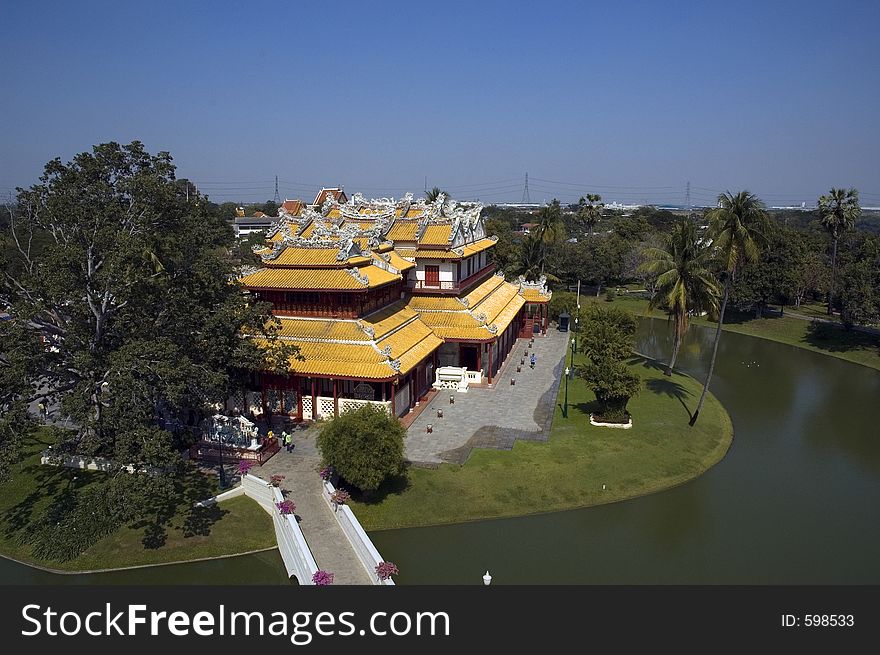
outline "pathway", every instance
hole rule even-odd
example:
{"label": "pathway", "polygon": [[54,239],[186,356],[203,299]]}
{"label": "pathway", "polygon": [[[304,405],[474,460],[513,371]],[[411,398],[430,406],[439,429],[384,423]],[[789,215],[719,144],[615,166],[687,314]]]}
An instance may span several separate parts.
{"label": "pathway", "polygon": [[251,469],[251,473],[268,480],[271,475],[279,474],[286,476],[281,488],[290,491],[288,496],[295,504],[300,527],[319,568],[334,573],[334,585],[372,585],[372,579],[358,558],[324,498],[321,480],[317,473],[320,460],[315,441],[318,431],[314,426],[295,432],[293,453],[288,453],[283,449],[262,466]]}
{"label": "pathway", "polygon": [[[572,333],[550,329],[545,337],[535,337],[533,351],[537,360],[536,368],[531,370],[528,355],[520,373],[516,369],[528,345],[528,339],[519,339],[493,382],[493,388],[470,387],[467,393],[443,392],[432,399],[426,409],[407,429],[406,458],[415,464],[436,465],[442,462],[465,463],[473,448],[511,449],[517,439],[547,441],[555,408],[557,391],[565,364],[562,359]],[[437,409],[443,410],[443,418],[437,418]],[[430,435],[426,430],[428,423],[433,427]],[[454,397],[454,404],[449,403],[450,394]],[[515,385],[510,384],[511,377],[517,381]]]}

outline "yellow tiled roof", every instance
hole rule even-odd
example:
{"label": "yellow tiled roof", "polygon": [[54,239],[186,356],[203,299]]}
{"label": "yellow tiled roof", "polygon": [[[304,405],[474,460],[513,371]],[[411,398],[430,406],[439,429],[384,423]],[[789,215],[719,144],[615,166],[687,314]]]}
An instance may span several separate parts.
{"label": "yellow tiled roof", "polygon": [[550,302],[551,296],[542,294],[538,289],[530,288],[525,288],[522,294],[526,302],[533,303],[541,303]]}
{"label": "yellow tiled roof", "polygon": [[406,218],[417,218],[423,216],[425,210],[415,208],[411,208],[407,211]]}
{"label": "yellow tiled roof", "polygon": [[462,258],[462,256],[450,249],[427,249],[405,248],[396,248],[395,250],[403,257],[415,259],[436,259],[457,260]]}
{"label": "yellow tiled roof", "polygon": [[300,290],[335,289],[340,290],[360,290],[379,287],[402,279],[400,275],[390,273],[376,266],[371,265],[358,268],[359,275],[368,277],[368,283],[364,283],[343,269],[301,269],[273,268],[263,269],[239,279],[242,285],[249,288],[262,288]]}
{"label": "yellow tiled roof", "polygon": [[492,247],[496,244],[496,240],[489,238],[484,238],[457,249],[462,251],[461,257],[466,258]]}
{"label": "yellow tiled roof", "polygon": [[303,375],[322,375],[343,377],[385,379],[395,377],[395,373],[383,356],[377,353],[370,343],[357,344],[321,343],[290,341],[299,347],[300,353],[304,360],[291,359],[292,373]]}
{"label": "yellow tiled roof", "polygon": [[[438,337],[419,319],[417,314],[399,302],[360,321],[344,320],[316,320],[297,318],[281,318],[280,336],[283,341],[297,346],[305,361],[291,359],[292,372],[298,374],[362,378],[389,379],[399,375],[404,375],[442,344],[442,339]],[[391,364],[399,359],[399,371]],[[386,348],[390,348],[390,354],[382,353]],[[373,328],[371,336],[366,328]]]}
{"label": "yellow tiled roof", "polygon": [[285,338],[310,339],[322,339],[346,341],[366,341],[370,339],[355,321],[347,320],[289,318],[285,317],[279,319],[281,324],[278,335]]}
{"label": "yellow tiled roof", "polygon": [[442,224],[440,225],[429,225],[425,228],[424,232],[418,240],[419,245],[432,245],[443,246],[449,244],[453,228],[452,224]]}
{"label": "yellow tiled roof", "polygon": [[[403,258],[394,251],[391,250],[381,254],[387,255],[388,259],[387,263],[399,271],[403,272],[415,267],[416,264]],[[373,252],[373,257],[377,259],[382,258],[378,252]],[[383,257],[381,261],[385,261]]]}
{"label": "yellow tiled roof", "polygon": [[[506,329],[525,303],[524,298],[518,294],[518,288],[499,276],[493,276],[480,284],[464,297],[468,300],[467,308],[454,298],[434,296],[413,296],[408,305],[419,313],[420,318],[438,335],[446,339],[471,339],[486,340],[500,334]],[[492,325],[497,328],[493,334],[487,327]]]}
{"label": "yellow tiled roof", "polygon": [[409,307],[416,311],[460,311],[465,308],[455,297],[445,296],[413,295],[409,301]]}
{"label": "yellow tiled roof", "polygon": [[308,248],[286,247],[277,258],[266,261],[267,266],[300,266],[304,267],[315,266],[346,265],[352,266],[369,263],[370,259],[365,256],[357,256],[344,260],[337,260],[338,248]]}
{"label": "yellow tiled roof", "polygon": [[387,238],[393,241],[415,241],[419,225],[418,221],[395,220],[386,235]]}
{"label": "yellow tiled roof", "polygon": [[465,297],[467,299],[469,308],[473,308],[495,290],[501,288],[505,283],[504,279],[500,276],[492,275],[469,290]]}
{"label": "yellow tiled roof", "polygon": [[365,326],[372,329],[374,333],[374,338],[379,339],[394,329],[418,316],[416,312],[407,306],[403,301],[399,301],[367,316],[360,319],[360,323]]}

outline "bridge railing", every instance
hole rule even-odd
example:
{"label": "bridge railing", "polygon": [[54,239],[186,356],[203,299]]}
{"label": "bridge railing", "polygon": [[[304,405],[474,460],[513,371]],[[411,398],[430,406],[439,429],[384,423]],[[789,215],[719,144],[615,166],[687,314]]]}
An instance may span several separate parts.
{"label": "bridge railing", "polygon": [[352,511],[347,505],[335,505],[330,498],[337,489],[328,481],[324,481],[323,486],[323,497],[334,512],[334,516],[351,544],[354,552],[370,576],[374,585],[395,585],[392,579],[383,580],[379,579],[376,573],[376,567],[384,560]]}

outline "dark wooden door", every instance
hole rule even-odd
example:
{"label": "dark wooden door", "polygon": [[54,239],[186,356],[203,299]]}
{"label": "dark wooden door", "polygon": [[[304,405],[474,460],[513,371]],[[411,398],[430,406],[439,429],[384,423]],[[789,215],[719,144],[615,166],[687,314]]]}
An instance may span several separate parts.
{"label": "dark wooden door", "polygon": [[439,266],[433,265],[425,265],[425,287],[440,287],[439,272]]}

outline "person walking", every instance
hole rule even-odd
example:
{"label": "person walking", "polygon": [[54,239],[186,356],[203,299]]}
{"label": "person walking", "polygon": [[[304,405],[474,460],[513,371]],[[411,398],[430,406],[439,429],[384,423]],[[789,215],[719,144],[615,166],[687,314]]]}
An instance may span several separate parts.
{"label": "person walking", "polygon": [[287,432],[285,430],[282,434],[287,453],[292,453],[294,446],[292,436],[293,435]]}
{"label": "person walking", "polygon": [[38,406],[38,412],[41,418],[44,419],[47,417],[47,413],[45,404],[43,402],[39,402],[37,408]]}
{"label": "person walking", "polygon": [[532,353],[530,357],[530,366],[533,370],[534,369],[536,365],[536,357],[535,353]]}

